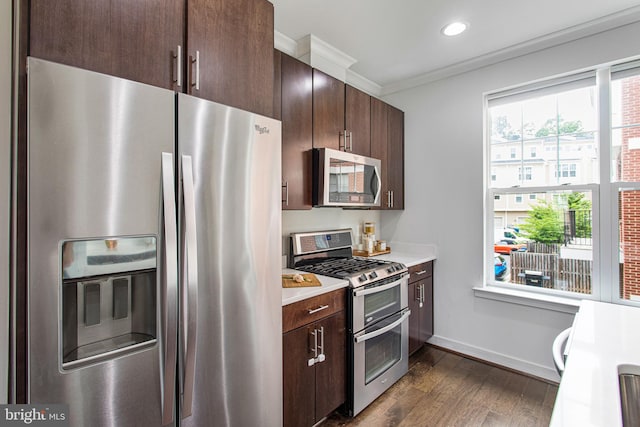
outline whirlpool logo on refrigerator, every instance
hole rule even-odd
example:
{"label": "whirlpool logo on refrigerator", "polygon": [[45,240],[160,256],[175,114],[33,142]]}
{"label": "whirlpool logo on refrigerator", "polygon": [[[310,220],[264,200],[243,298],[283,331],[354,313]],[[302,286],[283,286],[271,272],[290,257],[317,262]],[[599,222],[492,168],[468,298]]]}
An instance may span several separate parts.
{"label": "whirlpool logo on refrigerator", "polygon": [[256,131],[261,135],[267,133],[265,134],[269,134],[269,128],[265,126],[263,127],[257,124],[254,125]]}
{"label": "whirlpool logo on refrigerator", "polygon": [[69,406],[65,404],[39,404],[34,405],[26,404],[10,404],[8,405],[0,405],[0,427],[24,426],[27,425],[47,427],[69,427],[68,414]]}

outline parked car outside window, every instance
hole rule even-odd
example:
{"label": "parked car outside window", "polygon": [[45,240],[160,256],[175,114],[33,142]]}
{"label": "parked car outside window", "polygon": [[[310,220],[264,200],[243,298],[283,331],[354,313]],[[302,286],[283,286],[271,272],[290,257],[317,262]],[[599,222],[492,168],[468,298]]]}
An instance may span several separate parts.
{"label": "parked car outside window", "polygon": [[495,280],[504,281],[508,280],[509,275],[506,258],[496,252],[494,255],[494,270]]}
{"label": "parked car outside window", "polygon": [[494,252],[499,254],[508,255],[514,252],[525,252],[527,249],[527,245],[523,243],[519,243],[519,242],[513,239],[503,239],[498,241],[494,245]]}

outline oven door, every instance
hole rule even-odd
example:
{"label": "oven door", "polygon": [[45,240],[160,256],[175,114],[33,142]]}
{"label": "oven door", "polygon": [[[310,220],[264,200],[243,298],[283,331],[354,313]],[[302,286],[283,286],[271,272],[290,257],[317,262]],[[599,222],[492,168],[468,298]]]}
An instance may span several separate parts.
{"label": "oven door", "polygon": [[408,319],[411,314],[410,310],[406,309],[376,323],[353,337],[353,381],[352,400],[354,416],[362,410],[399,379],[408,371]]}
{"label": "oven door", "polygon": [[404,275],[394,276],[353,290],[353,295],[352,302],[353,306],[351,332],[357,332],[395,313],[397,313],[408,306],[408,275]]}

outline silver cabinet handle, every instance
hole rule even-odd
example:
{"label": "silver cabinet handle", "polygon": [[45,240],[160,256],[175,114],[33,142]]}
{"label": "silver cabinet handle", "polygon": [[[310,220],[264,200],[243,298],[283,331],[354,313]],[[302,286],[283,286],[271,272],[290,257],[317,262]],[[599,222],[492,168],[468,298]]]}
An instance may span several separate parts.
{"label": "silver cabinet handle", "polygon": [[419,275],[422,275],[427,273],[427,271],[425,270],[422,270],[420,271],[413,274]]}
{"label": "silver cabinet handle", "polygon": [[[348,151],[347,138],[347,131],[346,129],[344,130],[339,132],[339,150],[345,151],[346,152]],[[340,138],[343,142],[343,145],[340,144]]]}
{"label": "silver cabinet handle", "polygon": [[289,196],[288,185],[288,181],[284,181],[284,183],[282,186],[285,190],[285,197],[283,201],[281,202],[285,203],[285,207],[289,205]]}
{"label": "silver cabinet handle", "polygon": [[[349,131],[349,150],[347,151],[352,152],[353,152],[353,138],[352,131]],[[346,145],[346,141],[345,139],[345,143]]]}
{"label": "silver cabinet handle", "polygon": [[308,314],[310,315],[321,311],[326,309],[329,308],[329,305],[323,305],[315,309],[312,309],[308,310]]}
{"label": "silver cabinet handle", "polygon": [[307,362],[308,366],[312,366],[317,362],[318,356],[318,330],[314,328],[313,332],[309,335],[313,336],[313,348],[312,346],[313,357],[309,359],[308,360]]}
{"label": "silver cabinet handle", "polygon": [[182,49],[180,45],[177,46],[176,54],[172,56],[173,60],[175,63],[175,68],[176,70],[174,74],[176,76],[175,79],[172,79],[173,83],[175,83],[177,87],[182,87]]}
{"label": "silver cabinet handle", "polygon": [[391,191],[387,191],[387,207],[391,208]]}
{"label": "silver cabinet handle", "polygon": [[316,360],[317,363],[321,363],[325,361],[326,357],[324,353],[324,328],[325,327],[321,326],[319,331],[317,330],[315,331],[319,332],[320,336],[319,354],[317,355]]}
{"label": "silver cabinet handle", "polygon": [[419,303],[419,307],[422,308],[424,304],[424,284],[420,284],[420,293],[419,291],[420,298]]}
{"label": "silver cabinet handle", "polygon": [[400,279],[384,285],[366,289],[362,290],[354,291],[354,297],[358,297],[381,292],[398,286],[403,283],[407,279],[404,277]]}
{"label": "silver cabinet handle", "polygon": [[195,194],[191,156],[182,155],[182,170],[184,218],[183,280],[182,291],[182,303],[183,313],[180,318],[185,319],[187,324],[183,324],[183,332],[184,348],[186,349],[184,373],[182,418],[186,418],[192,414],[195,373],[195,359],[197,328],[198,275],[197,238],[195,204]]}
{"label": "silver cabinet handle", "polygon": [[[190,78],[191,82],[191,86],[196,90],[200,90],[200,76],[199,67],[200,63],[199,56],[199,51],[196,51],[195,56],[196,57],[190,56],[190,64],[191,76]],[[195,72],[194,70],[195,67]]]}
{"label": "silver cabinet handle", "polygon": [[380,329],[366,334],[355,337],[355,342],[360,343],[365,341],[376,337],[385,333],[399,325],[404,321],[410,316],[411,312],[410,310],[406,310],[399,319],[391,324]]}
{"label": "silver cabinet handle", "polygon": [[391,206],[389,207],[394,208],[394,192],[392,189],[391,194]]}
{"label": "silver cabinet handle", "polygon": [[175,402],[174,392],[176,373],[176,340],[171,338],[176,336],[177,312],[176,306],[178,282],[177,257],[177,239],[176,220],[173,155],[163,151],[161,160],[162,174],[163,229],[164,255],[164,269],[162,273],[163,283],[162,291],[163,315],[163,329],[164,333],[163,340],[164,351],[163,358],[164,363],[162,379],[162,425],[173,423],[174,406]]}

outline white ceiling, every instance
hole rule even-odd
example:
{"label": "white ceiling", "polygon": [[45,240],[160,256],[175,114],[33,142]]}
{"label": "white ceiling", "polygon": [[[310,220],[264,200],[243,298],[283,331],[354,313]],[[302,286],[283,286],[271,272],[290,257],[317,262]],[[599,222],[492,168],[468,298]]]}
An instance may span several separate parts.
{"label": "white ceiling", "polygon": [[[312,34],[357,60],[350,70],[383,87],[430,74],[445,73],[449,70],[471,68],[519,54],[605,30],[623,24],[640,20],[640,1],[635,0],[411,0],[271,0],[275,9],[275,30],[294,40]],[[447,23],[454,20],[465,20],[471,27],[463,34],[454,38],[441,36],[440,30]]]}

